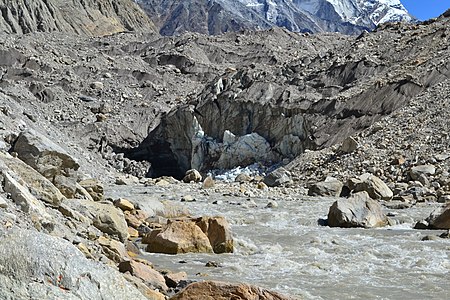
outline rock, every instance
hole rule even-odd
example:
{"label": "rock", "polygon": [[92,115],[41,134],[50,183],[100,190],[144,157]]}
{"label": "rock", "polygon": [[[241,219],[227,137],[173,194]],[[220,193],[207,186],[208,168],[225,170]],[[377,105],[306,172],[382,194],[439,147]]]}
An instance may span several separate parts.
{"label": "rock", "polygon": [[97,240],[99,244],[103,249],[103,251],[108,258],[117,263],[119,263],[127,259],[130,259],[124,244],[115,240],[111,239],[102,236]]}
{"label": "rock", "polygon": [[339,197],[342,191],[343,185],[343,183],[338,180],[334,178],[327,178],[325,181],[312,184],[309,188],[308,191],[308,195],[311,196],[324,196]]}
{"label": "rock", "polygon": [[46,210],[45,206],[33,196],[27,188],[23,186],[19,183],[7,172],[3,170],[4,184],[4,191],[11,194],[11,198],[20,208],[24,212],[29,214],[36,228],[39,229],[42,227],[51,232],[53,230],[54,226],[53,220]]}
{"label": "rock", "polygon": [[347,137],[342,143],[340,147],[340,151],[344,153],[350,153],[354,151],[358,148],[358,142],[352,137]]}
{"label": "rock", "polygon": [[92,82],[90,85],[91,88],[97,90],[103,90],[104,86],[103,82],[95,81],[97,82]]}
{"label": "rock", "polygon": [[134,205],[128,200],[123,198],[120,198],[114,201],[114,205],[124,211],[131,211],[135,209]]}
{"label": "rock", "polygon": [[6,208],[8,207],[8,203],[0,194],[0,208]]}
{"label": "rock", "polygon": [[340,199],[333,203],[333,204],[330,208],[328,215],[328,225],[331,227],[361,227],[368,228],[385,226],[387,223],[387,217],[383,212],[380,204],[370,198],[367,192],[364,191],[353,194],[349,199]]}
{"label": "rock", "polygon": [[62,175],[58,175],[54,177],[53,182],[53,183],[58,190],[67,198],[73,198],[76,196],[77,192],[77,183],[75,178],[63,176]]}
{"label": "rock", "polygon": [[441,238],[450,239],[450,229],[440,235],[438,236]]}
{"label": "rock", "polygon": [[215,182],[213,178],[211,176],[207,176],[203,182],[202,187],[203,189],[207,189],[212,188],[215,186]]}
{"label": "rock", "polygon": [[232,253],[234,248],[233,243],[233,239],[231,233],[230,227],[227,221],[224,217],[202,217],[195,220],[196,225],[200,227],[202,231],[206,234],[215,253]]}
{"label": "rock", "polygon": [[235,284],[213,281],[204,281],[190,284],[182,291],[169,299],[172,300],[197,300],[201,299],[228,300],[232,299],[249,300],[293,300],[293,298],[286,296],[254,286],[246,284]]}
{"label": "rock", "polygon": [[87,191],[94,201],[102,201],[104,197],[104,189],[102,183],[95,179],[87,179],[79,182],[79,185],[85,189]]}
{"label": "rock", "polygon": [[118,238],[119,240],[123,242],[127,239],[128,235],[128,227],[126,222],[122,211],[116,208],[110,203],[96,202],[91,202],[84,200],[73,199],[73,200],[68,201],[69,206],[76,211],[77,211],[86,217],[91,220],[92,224],[101,231],[108,234]]}
{"label": "rock", "polygon": [[47,178],[51,180],[57,175],[61,175],[68,176],[71,171],[75,171],[79,169],[79,162],[71,156],[61,147],[53,142],[45,136],[29,128],[27,131],[21,132],[12,150],[17,153],[19,158]]}
{"label": "rock", "polygon": [[187,280],[187,273],[185,272],[179,272],[177,273],[169,273],[164,275],[164,277],[166,281],[166,285],[170,288],[176,288],[179,284],[182,281]]}
{"label": "rock", "polygon": [[237,176],[236,175],[235,182],[243,183],[252,181],[253,178],[247,174],[243,173],[242,173]]}
{"label": "rock", "polygon": [[[450,204],[446,204],[441,207],[434,210],[426,220],[421,224],[428,224],[427,229],[450,229]],[[417,223],[415,227],[416,229],[420,229],[424,227],[426,227],[418,223]]]}
{"label": "rock", "polygon": [[201,175],[198,171],[194,169],[189,169],[191,170],[186,171],[185,175],[183,179],[183,182],[187,183],[194,182],[196,183],[201,181],[202,180],[202,176]]}
{"label": "rock", "polygon": [[127,175],[123,175],[116,177],[115,182],[115,184],[120,185],[135,185],[139,184],[139,178],[136,177],[128,174]]}
{"label": "rock", "polygon": [[285,169],[281,167],[269,173],[266,177],[265,177],[263,182],[268,186],[270,187],[274,187],[284,185],[289,183],[293,180],[291,180],[289,172]]}
{"label": "rock", "polygon": [[213,251],[208,238],[203,231],[190,220],[182,220],[168,221],[168,224],[161,230],[153,230],[146,238],[149,244],[145,250],[149,252],[172,254],[194,252],[199,252],[212,253]]}
{"label": "rock", "polygon": [[257,187],[258,189],[263,190],[267,190],[268,188],[268,186],[263,182],[258,182]]}
{"label": "rock", "polygon": [[409,173],[410,176],[412,180],[415,180],[420,181],[420,179],[422,175],[426,176],[433,175],[435,174],[436,170],[435,166],[431,165],[422,165],[418,166],[412,167]]}
{"label": "rock", "polygon": [[109,267],[86,258],[74,245],[63,239],[29,230],[15,229],[6,234],[3,234],[0,240],[0,264],[2,268],[0,275],[0,292],[3,299],[90,299],[94,300],[109,299],[145,299],[138,290],[126,282],[119,272]]}
{"label": "rock", "polygon": [[372,199],[378,200],[379,199],[388,201],[393,198],[393,193],[389,187],[380,179],[377,176],[367,173],[360,176],[360,182],[355,184],[354,192],[366,191]]}
{"label": "rock", "polygon": [[39,200],[56,207],[60,205],[65,198],[63,194],[46,178],[34,169],[29,166],[19,159],[15,158],[8,154],[0,152],[0,173],[8,170],[10,176],[15,177],[16,180],[20,180],[29,190],[31,194]]}
{"label": "rock", "polygon": [[143,280],[132,275],[128,273],[123,273],[123,277],[136,288],[140,291],[142,295],[143,295],[149,300],[165,300],[167,299],[165,295],[164,295],[158,291],[153,290],[145,284]]}
{"label": "rock", "polygon": [[158,289],[167,290],[168,288],[165,282],[166,282],[164,278],[160,273],[155,270],[150,266],[133,260],[128,260],[130,261],[125,261],[121,262],[118,266],[119,267],[119,271],[123,273],[128,272],[132,275],[143,280],[146,284],[153,288]]}
{"label": "rock", "polygon": [[271,200],[266,206],[266,208],[278,208],[278,206],[279,206],[277,202],[273,200]]}
{"label": "rock", "polygon": [[181,198],[181,202],[194,202],[197,200],[191,195],[186,195]]}

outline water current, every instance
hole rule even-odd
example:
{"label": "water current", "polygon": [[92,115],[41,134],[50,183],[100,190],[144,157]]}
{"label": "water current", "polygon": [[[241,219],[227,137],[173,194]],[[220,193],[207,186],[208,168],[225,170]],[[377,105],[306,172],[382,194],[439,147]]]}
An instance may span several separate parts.
{"label": "water current", "polygon": [[[424,204],[401,210],[389,210],[395,225],[377,229],[355,229],[333,228],[319,225],[318,219],[325,219],[328,211],[335,198],[309,197],[294,194],[257,196],[253,197],[224,196],[225,193],[199,193],[180,184],[181,188],[169,189],[158,187],[138,188],[131,190],[126,188],[111,193],[128,194],[129,198],[143,197],[168,200],[178,204],[182,196],[188,192],[195,196],[196,201],[182,203],[194,216],[211,215],[223,215],[230,221],[235,242],[235,252],[231,254],[193,254],[169,255],[145,253],[146,257],[158,268],[187,272],[190,279],[198,280],[209,279],[250,283],[304,299],[450,299],[450,239],[422,240],[425,235],[438,235],[444,231],[425,231],[412,229],[414,222],[427,216],[437,206]],[[279,205],[275,208],[268,208],[267,204],[274,199]],[[215,261],[220,267],[205,267],[208,261]]]}

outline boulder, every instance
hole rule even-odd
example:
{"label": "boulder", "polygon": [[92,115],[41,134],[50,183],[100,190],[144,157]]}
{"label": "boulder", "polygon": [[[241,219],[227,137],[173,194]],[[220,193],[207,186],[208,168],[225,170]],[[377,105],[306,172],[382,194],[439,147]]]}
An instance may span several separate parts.
{"label": "boulder", "polygon": [[129,200],[122,198],[120,198],[115,201],[114,200],[114,205],[124,211],[130,211],[134,210],[135,206],[134,208],[133,202],[132,204]]}
{"label": "boulder", "polygon": [[188,279],[188,276],[186,272],[180,272],[176,273],[168,273],[164,275],[164,277],[166,281],[167,286],[171,288],[175,288],[179,285],[181,281],[184,281]]}
{"label": "boulder", "polygon": [[349,199],[340,199],[333,203],[329,210],[328,217],[328,225],[331,227],[361,227],[368,228],[385,226],[387,223],[387,218],[382,210],[382,206],[377,202],[371,199],[370,198],[367,192],[363,191],[352,195]]}
{"label": "boulder", "polygon": [[17,181],[7,172],[3,170],[4,184],[4,191],[11,194],[12,199],[20,208],[24,212],[30,215],[35,227],[38,229],[44,228],[48,231],[52,231],[54,227],[53,219],[48,213],[43,203],[37,200],[30,192],[26,187],[22,185]]}
{"label": "boulder", "polygon": [[182,291],[169,299],[172,300],[196,300],[200,299],[209,300],[228,300],[232,299],[247,300],[294,300],[293,298],[274,292],[246,284],[235,284],[213,281],[204,281],[190,284]]}
{"label": "boulder", "polygon": [[111,203],[105,202],[92,202],[84,200],[74,199],[67,202],[71,208],[91,220],[92,224],[101,231],[108,234],[118,238],[119,240],[123,242],[127,239],[128,235],[128,228],[123,212],[115,207]]}
{"label": "boulder", "polygon": [[215,253],[233,253],[233,239],[231,233],[230,227],[227,221],[224,217],[202,217],[195,220],[196,225],[200,227],[202,231],[206,234],[213,249]]}
{"label": "boulder", "polygon": [[97,240],[100,246],[102,247],[103,251],[108,258],[117,263],[119,263],[125,260],[126,259],[130,259],[125,246],[124,244],[118,241],[101,236],[98,240]]}
{"label": "boulder", "polygon": [[183,182],[187,183],[194,182],[196,183],[201,181],[202,180],[202,176],[201,175],[198,171],[194,169],[189,169],[191,170],[186,171],[185,175],[183,178]]}
{"label": "boulder", "polygon": [[208,238],[204,232],[190,220],[169,220],[166,226],[161,230],[154,230],[146,236],[145,240],[148,244],[146,251],[156,253],[176,254],[180,253],[197,252],[212,253],[213,251]]}
{"label": "boulder", "polygon": [[343,183],[338,180],[334,178],[327,178],[326,180],[322,182],[318,182],[311,185],[310,186],[308,190],[308,195],[311,196],[324,196],[339,197],[342,191],[343,185]]}
{"label": "boulder", "polygon": [[358,142],[352,137],[347,137],[342,143],[339,149],[341,152],[346,153],[350,153],[354,151],[358,148]]}
{"label": "boulder", "polygon": [[10,176],[15,177],[16,181],[20,179],[22,185],[25,185],[29,190],[31,194],[39,200],[56,207],[60,205],[65,198],[63,194],[46,178],[19,159],[15,158],[8,154],[0,152],[0,166],[1,164],[0,173],[8,170]]}
{"label": "boulder", "polygon": [[450,229],[450,203],[445,205],[434,210],[426,220],[425,218],[425,222],[420,222],[414,227],[418,229],[423,227],[424,226],[420,227],[421,224],[426,224],[428,229]]}
{"label": "boulder", "polygon": [[131,299],[142,300],[146,299],[139,291],[125,280],[117,270],[100,263],[86,259],[82,252],[69,242],[63,239],[29,230],[16,229],[1,235],[0,242],[0,294],[2,299],[88,299],[92,300],[111,299]]}
{"label": "boulder", "polygon": [[6,208],[8,207],[8,203],[0,194],[0,208]]}
{"label": "boulder", "polygon": [[143,263],[131,260],[121,262],[118,266],[121,273],[129,272],[132,275],[144,281],[148,285],[153,288],[158,289],[167,290],[168,288],[165,282],[165,278],[158,272],[148,265]]}
{"label": "boulder", "polygon": [[355,182],[354,192],[366,191],[372,199],[379,200],[379,199],[388,201],[393,198],[393,192],[381,179],[374,175],[367,173],[360,176],[360,182]]}
{"label": "boulder", "polygon": [[279,186],[292,182],[291,178],[290,177],[290,173],[285,169],[281,167],[269,173],[266,177],[265,177],[263,182],[268,186],[270,187],[274,187]]}
{"label": "boulder", "polygon": [[416,166],[412,167],[409,173],[410,176],[412,180],[415,180],[420,181],[422,175],[426,177],[430,175],[434,175],[436,171],[436,170],[435,166],[431,165],[419,165],[421,166]]}
{"label": "boulder", "polygon": [[202,186],[203,189],[207,189],[212,188],[215,186],[215,182],[213,178],[211,176],[207,176],[204,180]]}
{"label": "boulder", "polygon": [[71,171],[75,171],[79,169],[79,165],[76,159],[71,156],[60,146],[53,142],[45,136],[32,129],[28,129],[27,131],[21,132],[12,150],[17,153],[19,158],[27,164],[32,167],[47,178],[51,180],[57,175],[63,174],[68,176]]}

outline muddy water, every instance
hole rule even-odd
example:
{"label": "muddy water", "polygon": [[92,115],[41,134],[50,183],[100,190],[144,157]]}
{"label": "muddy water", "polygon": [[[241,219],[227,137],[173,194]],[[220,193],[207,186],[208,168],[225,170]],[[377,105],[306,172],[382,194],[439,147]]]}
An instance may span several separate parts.
{"label": "muddy water", "polygon": [[[318,219],[326,217],[329,207],[334,200],[330,198],[314,198],[291,194],[277,196],[268,194],[250,198],[246,197],[224,196],[220,193],[201,194],[184,185],[170,189],[161,188],[145,188],[146,197],[150,196],[156,199],[168,199],[178,204],[182,196],[189,192],[197,201],[182,204],[194,215],[224,215],[232,225],[236,249],[235,253],[222,255],[196,254],[177,255],[145,254],[158,268],[185,271],[195,280],[210,279],[250,283],[306,299],[449,299],[450,291],[450,240],[444,239],[429,241],[420,241],[426,235],[437,235],[443,231],[420,231],[411,229],[414,222],[428,215],[435,206],[425,205],[404,210],[389,211],[397,216],[392,218],[397,225],[379,229],[350,229],[332,228],[318,225]],[[144,192],[143,187],[128,192],[130,197],[142,197]],[[275,198],[278,208],[267,208],[267,203]],[[205,267],[207,261],[213,261],[219,264],[217,268]],[[126,190],[120,190],[122,196]],[[212,204],[218,200],[220,204]]]}

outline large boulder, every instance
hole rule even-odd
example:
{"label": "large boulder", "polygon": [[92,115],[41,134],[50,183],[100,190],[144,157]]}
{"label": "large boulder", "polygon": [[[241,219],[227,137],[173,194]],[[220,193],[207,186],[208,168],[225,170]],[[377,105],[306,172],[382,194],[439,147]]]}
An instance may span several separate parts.
{"label": "large boulder", "polygon": [[71,243],[63,239],[33,231],[16,229],[4,234],[0,234],[0,299],[65,299],[72,300],[87,299],[91,300],[114,299],[137,299],[142,300],[146,299],[141,293],[124,279],[119,272],[110,267],[88,259]]}
{"label": "large boulder", "polygon": [[22,185],[17,181],[7,172],[3,171],[2,173],[4,178],[4,191],[10,194],[12,199],[20,208],[24,212],[30,215],[32,221],[37,229],[43,228],[51,232],[54,227],[53,219],[48,213],[43,203],[37,200],[31,193],[28,188]]}
{"label": "large boulder", "polygon": [[128,227],[123,212],[119,209],[113,206],[113,204],[108,202],[95,202],[84,200],[72,199],[67,203],[73,210],[77,211],[90,220],[91,220],[92,224],[101,231],[119,239],[120,241],[124,242],[128,236]]}
{"label": "large boulder", "polygon": [[169,300],[197,300],[201,299],[206,300],[228,300],[232,299],[247,300],[293,300],[295,299],[278,293],[263,289],[259,287],[253,286],[246,284],[235,284],[213,281],[200,282],[192,283],[179,293],[171,298]]}
{"label": "large boulder", "polygon": [[390,201],[393,197],[393,192],[381,179],[374,175],[367,173],[360,176],[359,179],[360,181],[355,183],[354,192],[366,191],[371,198],[377,200],[383,200]]}
{"label": "large boulder", "polygon": [[4,172],[8,170],[8,173],[17,180],[20,180],[29,190],[37,199],[53,206],[59,206],[65,198],[63,194],[46,178],[22,161],[6,153],[0,152],[0,172]]}
{"label": "large boulder", "polygon": [[118,265],[119,271],[124,273],[128,272],[132,275],[144,281],[145,283],[153,288],[158,289],[167,290],[168,288],[165,282],[165,278],[157,271],[150,266],[146,264],[132,260],[122,262]]}
{"label": "large boulder", "polygon": [[450,229],[450,203],[445,205],[434,210],[426,220],[424,221],[419,222],[415,227],[421,229],[419,228],[438,229]]}
{"label": "large boulder", "polygon": [[436,171],[436,169],[434,165],[418,165],[420,166],[416,166],[412,167],[409,173],[410,176],[412,180],[420,180],[421,176],[427,176],[434,175]]}
{"label": "large boulder", "polygon": [[324,196],[339,197],[342,191],[343,185],[343,183],[338,180],[334,178],[328,178],[324,181],[315,183],[310,185],[308,191],[308,195],[311,196]]}
{"label": "large boulder", "polygon": [[27,131],[21,132],[12,150],[17,153],[19,158],[32,167],[47,178],[51,180],[57,175],[69,175],[71,172],[79,169],[79,165],[76,159],[69,155],[63,148],[56,144],[45,136],[29,128]]}
{"label": "large boulder", "polygon": [[371,199],[370,198],[367,192],[363,191],[352,195],[349,199],[340,199],[333,203],[329,210],[328,217],[328,225],[331,227],[361,227],[368,228],[385,226],[387,223],[387,218],[385,214],[382,210],[382,206],[377,202]]}
{"label": "large boulder", "polygon": [[233,240],[229,224],[224,217],[202,217],[195,220],[197,227],[198,225],[205,234],[206,234],[215,253],[232,253],[234,248],[233,247]]}
{"label": "large boulder", "polygon": [[169,220],[166,226],[165,226],[160,230],[154,230],[146,236],[143,242],[148,243],[146,250],[149,252],[158,253],[174,254],[191,252],[208,253],[212,253],[213,250],[207,236],[195,223],[190,220]]}
{"label": "large boulder", "polygon": [[290,175],[290,174],[287,170],[282,167],[281,167],[277,169],[268,174],[264,179],[264,182],[267,186],[272,187],[280,186],[292,182]]}

